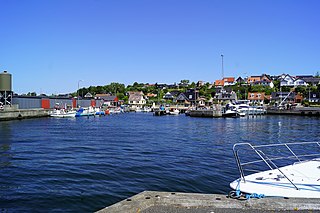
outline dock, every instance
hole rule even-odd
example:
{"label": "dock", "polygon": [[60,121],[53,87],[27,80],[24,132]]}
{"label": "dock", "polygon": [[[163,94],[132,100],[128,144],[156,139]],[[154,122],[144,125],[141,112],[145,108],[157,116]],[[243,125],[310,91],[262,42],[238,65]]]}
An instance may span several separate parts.
{"label": "dock", "polygon": [[249,200],[240,200],[229,198],[225,195],[219,194],[182,193],[175,192],[144,191],[132,197],[126,199],[96,212],[101,213],[113,213],[117,212],[136,213],[158,213],[162,212],[171,213],[182,213],[186,212],[195,213],[219,213],[225,212],[229,213],[256,212],[320,212],[320,199],[290,198],[260,198],[262,199],[253,198]]}
{"label": "dock", "polygon": [[189,113],[190,117],[211,117],[213,118],[222,117],[222,111],[220,110],[215,110],[209,109],[211,110],[190,110]]}
{"label": "dock", "polygon": [[287,109],[269,108],[267,110],[267,114],[280,115],[294,115],[311,116],[320,116],[320,107],[296,107],[298,108]]}
{"label": "dock", "polygon": [[8,107],[6,107],[0,111],[0,121],[14,120],[18,120],[30,118],[49,117],[49,111],[41,108],[35,109],[20,109],[16,106],[12,105],[14,106]]}

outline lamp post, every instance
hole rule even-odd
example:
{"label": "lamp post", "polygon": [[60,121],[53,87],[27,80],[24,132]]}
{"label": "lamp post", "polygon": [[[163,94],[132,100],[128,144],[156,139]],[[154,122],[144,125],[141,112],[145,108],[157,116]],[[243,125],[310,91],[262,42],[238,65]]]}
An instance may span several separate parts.
{"label": "lamp post", "polygon": [[224,55],[222,54],[221,53],[222,65],[222,80],[224,77],[224,68],[223,59]]}
{"label": "lamp post", "polygon": [[308,103],[309,101],[309,107],[310,105],[310,86],[309,89],[309,98]]}
{"label": "lamp post", "polygon": [[77,97],[77,106],[79,106],[79,86],[80,82],[83,82],[83,80],[79,80],[78,83]]}

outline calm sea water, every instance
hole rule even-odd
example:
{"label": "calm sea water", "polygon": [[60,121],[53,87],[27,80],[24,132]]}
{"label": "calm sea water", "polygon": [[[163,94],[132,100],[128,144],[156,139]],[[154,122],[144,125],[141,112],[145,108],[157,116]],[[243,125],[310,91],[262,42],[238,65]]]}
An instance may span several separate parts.
{"label": "calm sea water", "polygon": [[53,211],[82,212],[93,212],[145,190],[149,190],[227,194],[229,190],[229,183],[238,177],[238,172],[232,151],[233,144],[239,142],[249,142],[257,144],[304,141],[315,141],[320,139],[320,119],[313,117],[285,116],[265,116],[253,118],[225,119],[191,118],[183,115],[177,116],[162,116],[158,117],[151,114],[137,113],[124,114],[101,117],[66,119],[46,118],[15,121],[0,122],[0,212],[14,212],[18,211],[29,212],[48,212]]}

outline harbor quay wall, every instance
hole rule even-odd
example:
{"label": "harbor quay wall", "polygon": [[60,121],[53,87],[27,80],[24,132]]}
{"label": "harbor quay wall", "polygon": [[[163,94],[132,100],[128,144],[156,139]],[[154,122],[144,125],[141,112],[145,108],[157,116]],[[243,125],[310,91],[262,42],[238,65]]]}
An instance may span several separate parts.
{"label": "harbor quay wall", "polygon": [[165,213],[199,212],[233,212],[241,213],[248,212],[292,212],[296,211],[311,212],[320,212],[320,199],[292,198],[282,198],[280,197],[264,198],[259,199],[253,198],[249,200],[241,200],[229,198],[225,195],[219,194],[182,193],[175,192],[145,191],[96,212],[101,213],[112,213],[116,212],[137,213],[135,212],[145,213],[149,212],[156,213],[167,212]]}
{"label": "harbor quay wall", "polygon": [[222,111],[220,110],[190,110],[189,113],[190,117],[222,117]]}
{"label": "harbor quay wall", "polygon": [[4,110],[0,111],[0,121],[13,120],[18,120],[28,118],[49,117],[49,110],[41,109],[43,108],[33,109],[19,109],[16,107],[12,107],[11,109],[5,108]]}
{"label": "harbor quay wall", "polygon": [[267,109],[267,114],[280,115],[294,115],[311,116],[320,116],[320,107],[297,107],[299,108],[289,109],[283,109],[271,108]]}

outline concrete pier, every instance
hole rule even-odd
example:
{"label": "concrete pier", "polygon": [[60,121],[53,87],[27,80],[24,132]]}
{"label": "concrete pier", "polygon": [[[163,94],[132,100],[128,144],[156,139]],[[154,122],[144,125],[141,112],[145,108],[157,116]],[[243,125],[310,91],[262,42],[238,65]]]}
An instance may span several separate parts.
{"label": "concrete pier", "polygon": [[222,117],[222,111],[220,110],[190,110],[189,113],[190,117]]}
{"label": "concrete pier", "polygon": [[136,213],[158,213],[162,212],[171,213],[211,213],[228,212],[232,213],[247,212],[320,212],[320,199],[282,198],[268,198],[244,200],[239,200],[228,198],[226,195],[214,194],[182,193],[174,192],[145,191],[132,197],[98,211],[98,213],[113,213],[117,212]]}
{"label": "concrete pier", "polygon": [[320,107],[298,107],[296,108],[291,109],[287,109],[269,108],[267,110],[267,114],[285,115],[295,115],[312,116],[320,116]]}
{"label": "concrete pier", "polygon": [[48,117],[49,115],[49,111],[41,108],[37,109],[18,109],[18,107],[14,106],[10,107],[7,107],[1,110],[0,113],[0,121],[11,120],[22,119],[29,118]]}

